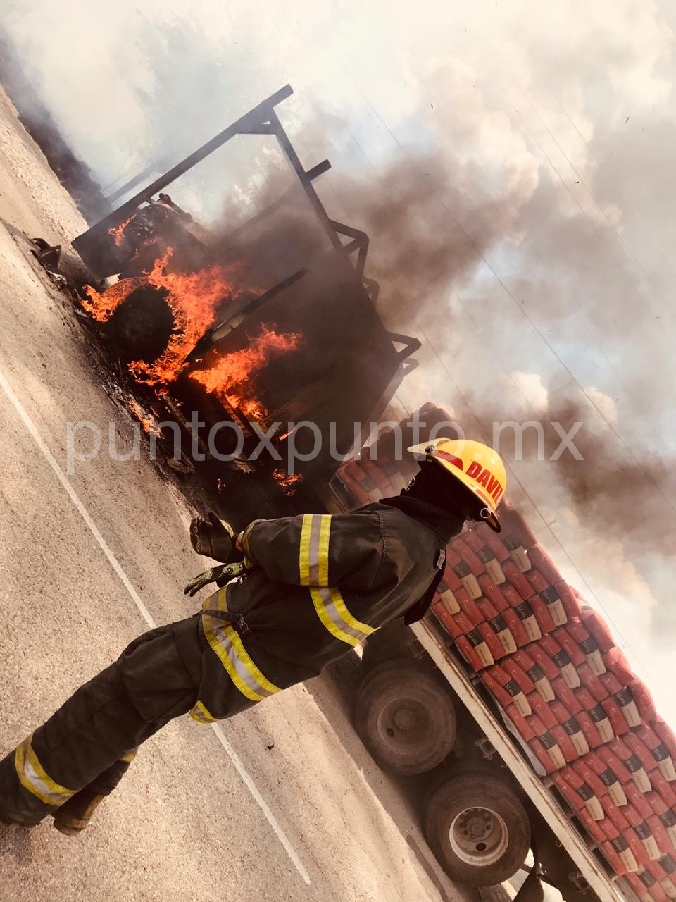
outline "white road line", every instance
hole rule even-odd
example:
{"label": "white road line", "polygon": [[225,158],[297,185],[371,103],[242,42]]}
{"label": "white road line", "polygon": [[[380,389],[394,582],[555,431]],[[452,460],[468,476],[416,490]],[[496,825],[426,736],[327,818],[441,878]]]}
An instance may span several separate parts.
{"label": "white road line", "polygon": [[[155,628],[157,624],[132,584],[64,472],[44,441],[30,416],[13,390],[4,373],[0,369],[0,386],[23,422],[27,430],[47,461],[115,572],[136,605],[142,617],[150,628]],[[211,724],[212,728],[231,761],[253,798],[259,806],[286,852],[306,884],[311,885],[311,879],[301,860],[244,766],[240,758],[230,744],[219,724]]]}

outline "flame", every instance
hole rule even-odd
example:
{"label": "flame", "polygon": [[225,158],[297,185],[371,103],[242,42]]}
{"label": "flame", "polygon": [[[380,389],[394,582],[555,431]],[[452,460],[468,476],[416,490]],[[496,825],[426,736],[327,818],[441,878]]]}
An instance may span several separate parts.
{"label": "flame", "polygon": [[[232,300],[241,293],[232,283],[237,264],[229,266],[214,265],[193,273],[171,272],[170,267],[173,252],[171,248],[156,260],[151,272],[121,280],[101,293],[90,286],[86,287],[87,298],[81,306],[97,321],[105,323],[135,290],[148,286],[162,290],[174,317],[174,331],[162,356],[151,364],[141,361],[130,363],[129,370],[138,381],[154,386],[159,396],[166,391],[166,386],[177,378],[198,341],[215,322],[216,312],[224,299]],[[259,335],[250,341],[248,346],[238,351],[213,355],[211,366],[191,372],[190,377],[228,406],[237,407],[248,420],[264,420],[268,415],[266,408],[253,394],[256,377],[272,358],[295,350],[302,339],[297,333],[278,333],[271,327],[263,326]],[[143,409],[131,411],[144,424]]]}
{"label": "flame", "polygon": [[97,292],[92,286],[86,285],[84,288],[89,300],[82,300],[82,307],[96,322],[106,322],[116,310],[132,292],[146,283],[146,279],[139,277],[120,280],[102,292]]}
{"label": "flame", "polygon": [[288,496],[292,496],[296,491],[299,484],[302,480],[302,474],[287,474],[283,469],[279,468],[274,470],[272,475],[275,480]]}
{"label": "flame", "polygon": [[156,260],[150,273],[121,280],[103,292],[98,292],[90,286],[85,287],[89,300],[83,302],[83,308],[97,321],[105,323],[134,290],[144,286],[150,286],[166,291],[166,301],[174,316],[175,326],[169,344],[160,358],[151,364],[140,361],[130,364],[129,369],[137,379],[151,385],[167,384],[175,380],[181,372],[188,356],[199,340],[214,323],[218,307],[225,298],[234,299],[241,292],[233,287],[232,276],[236,265],[228,266],[214,265],[194,273],[170,272],[168,268],[174,251],[170,249]]}
{"label": "flame", "polygon": [[208,369],[195,370],[189,377],[201,384],[207,392],[216,394],[221,401],[237,407],[250,419],[260,420],[267,416],[267,410],[261,402],[251,397],[252,383],[271,358],[297,349],[302,337],[295,333],[279,333],[264,325],[259,335],[251,341],[249,346],[241,350],[220,355]]}
{"label": "flame", "polygon": [[116,246],[120,247],[124,239],[124,233],[126,228],[132,220],[132,216],[127,219],[119,225],[108,230],[108,232],[113,238]]}
{"label": "flame", "polygon": [[298,428],[298,424],[294,428],[278,437],[277,441],[281,442],[287,439],[292,435],[295,433]]}
{"label": "flame", "polygon": [[146,411],[141,404],[134,399],[128,402],[127,407],[132,414],[140,423],[146,433],[150,435],[161,435],[161,430],[154,416]]}

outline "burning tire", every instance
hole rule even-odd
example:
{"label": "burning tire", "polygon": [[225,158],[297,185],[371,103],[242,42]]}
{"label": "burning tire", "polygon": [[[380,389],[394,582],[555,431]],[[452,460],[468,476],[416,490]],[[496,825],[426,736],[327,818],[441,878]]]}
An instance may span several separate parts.
{"label": "burning tire", "polygon": [[483,773],[458,775],[448,780],[435,791],[428,804],[425,819],[425,835],[430,846],[450,877],[460,882],[474,886],[490,886],[498,884],[512,876],[525,861],[530,845],[530,822],[527,812],[513,789],[499,778]]}
{"label": "burning tire", "polygon": [[150,364],[159,358],[167,347],[175,325],[174,316],[166,300],[166,292],[151,286],[142,286],[131,293],[114,312],[105,326],[106,338],[115,346],[115,350],[124,361],[133,361],[140,360]]}
{"label": "burning tire", "polygon": [[356,702],[355,727],[362,741],[374,759],[384,769],[396,774],[411,775],[427,772],[442,762],[453,748],[456,735],[456,720],[452,702],[443,685],[429,672],[405,660],[397,659],[382,663],[370,673],[363,684]]}

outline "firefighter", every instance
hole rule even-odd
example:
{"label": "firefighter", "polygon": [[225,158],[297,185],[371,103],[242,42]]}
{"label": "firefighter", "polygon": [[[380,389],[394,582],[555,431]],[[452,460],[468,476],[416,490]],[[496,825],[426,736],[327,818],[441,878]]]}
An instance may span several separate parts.
{"label": "firefighter", "polygon": [[117,785],[136,753],[137,747],[173,718],[189,712],[199,723],[209,723],[232,716],[292,685],[311,678],[393,618],[403,615],[407,623],[421,618],[427,609],[443,573],[446,543],[470,520],[484,519],[496,532],[501,528],[495,512],[507,480],[504,465],[493,449],[475,442],[443,439],[411,448],[420,462],[420,471],[401,494],[341,515],[309,514],[287,518],[253,521],[238,537],[216,516],[192,521],[190,533],[194,549],[223,563],[187,584],[188,595],[215,579],[221,587],[205,599],[201,612],[188,619],[154,629],[134,640],[114,663],[76,691],[64,705],[0,763],[0,821],[31,827],[51,813],[56,829],[73,836],[86,827],[97,805]]}

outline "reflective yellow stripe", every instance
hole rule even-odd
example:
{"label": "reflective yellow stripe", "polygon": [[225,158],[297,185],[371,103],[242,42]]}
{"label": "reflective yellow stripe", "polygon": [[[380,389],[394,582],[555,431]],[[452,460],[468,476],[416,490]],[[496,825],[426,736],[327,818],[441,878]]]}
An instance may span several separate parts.
{"label": "reflective yellow stripe", "polygon": [[271,683],[258,668],[246,651],[237,632],[231,627],[227,625],[214,627],[210,618],[204,616],[203,623],[205,635],[211,647],[217,655],[237,688],[246,697],[253,701],[260,701],[279,691],[280,688]]}
{"label": "reflective yellow stripe", "polygon": [[331,515],[321,515],[305,514],[302,520],[299,559],[300,584],[309,588],[315,609],[323,625],[334,636],[345,643],[355,646],[375,630],[371,627],[358,621],[349,611],[338,588],[329,586],[329,553],[332,519]]}
{"label": "reflective yellow stripe", "polygon": [[333,589],[331,597],[338,612],[347,625],[349,627],[356,632],[362,634],[364,638],[374,632],[376,629],[359,621],[350,613],[340,592],[338,589]]}
{"label": "reflective yellow stripe", "polygon": [[300,585],[309,587],[310,581],[309,556],[313,518],[313,514],[304,514],[302,520],[299,559],[299,571]]}
{"label": "reflective yellow stripe", "polygon": [[357,621],[348,610],[340,592],[337,588],[311,587],[310,591],[315,609],[323,625],[335,638],[355,647],[376,629]]}
{"label": "reflective yellow stripe", "polygon": [[228,611],[227,600],[227,585],[218,590],[218,591],[206,597],[202,605],[203,611],[216,610],[226,612]]}
{"label": "reflective yellow stripe", "polygon": [[251,522],[241,534],[240,543],[246,554],[249,559],[253,559],[249,548],[249,540],[250,534],[255,525],[261,521],[257,519]]}
{"label": "reflective yellow stripe", "polygon": [[193,709],[189,712],[191,717],[200,723],[211,723],[217,720],[210,713],[204,704],[199,699]]}
{"label": "reflective yellow stripe", "polygon": [[268,695],[274,694],[280,691],[280,688],[270,682],[258,668],[245,649],[240,637],[236,631],[230,626],[225,626],[224,631],[231,642],[240,661],[261,689]]}
{"label": "reflective yellow stripe", "polygon": [[329,547],[331,524],[331,515],[321,515],[318,549],[318,586],[328,586],[329,572]]}
{"label": "reflective yellow stripe", "polygon": [[331,515],[321,515],[305,514],[302,521],[299,556],[299,567],[300,585],[305,586],[314,586],[327,587],[329,580],[329,552],[331,521]]}
{"label": "reflective yellow stripe", "polygon": [[34,751],[31,744],[32,736],[28,736],[17,748],[15,752],[15,766],[18,778],[22,786],[46,805],[53,806],[61,805],[74,795],[76,791],[65,788],[52,779],[43,768]]}
{"label": "reflective yellow stripe", "polygon": [[344,632],[337,626],[333,622],[329,614],[321,592],[320,588],[316,587],[309,590],[311,594],[315,609],[321,621],[328,631],[338,639],[351,645],[358,645],[360,640]]}
{"label": "reflective yellow stripe", "polygon": [[123,755],[120,760],[130,764],[135,758],[137,754],[138,749],[132,749]]}

